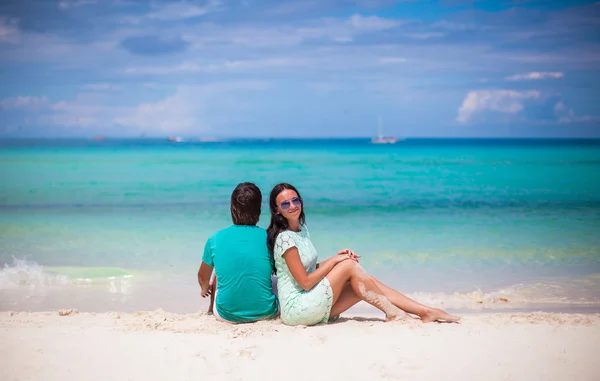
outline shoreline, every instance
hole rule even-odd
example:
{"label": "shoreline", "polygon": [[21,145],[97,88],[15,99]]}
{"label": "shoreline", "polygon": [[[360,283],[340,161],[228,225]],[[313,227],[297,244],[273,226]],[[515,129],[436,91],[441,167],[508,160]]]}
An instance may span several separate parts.
{"label": "shoreline", "polygon": [[[429,306],[442,309],[453,314],[464,316],[500,315],[517,314],[548,314],[569,315],[573,314],[582,315],[600,315],[600,306],[570,303],[561,305],[552,304],[508,305],[499,306],[491,305],[481,305],[477,308],[469,307],[454,308],[439,304],[434,304]],[[124,308],[89,308],[68,304],[60,306],[40,306],[33,308],[22,308],[18,306],[0,305],[0,314],[11,313],[15,314],[28,313],[33,314],[72,310],[80,314],[93,314],[97,315],[114,313],[125,314],[136,314],[146,312],[158,311],[170,314],[186,316],[205,313],[208,307],[208,301],[201,300],[198,304],[193,302],[193,306],[186,308],[177,307],[173,308],[165,308],[153,306],[146,308],[127,307],[123,305],[115,306]],[[378,317],[383,314],[373,306],[361,301],[342,315],[355,318],[366,317]]]}
{"label": "shoreline", "polygon": [[[226,323],[216,320],[213,314],[210,314],[203,310],[189,313],[180,313],[166,311],[160,308],[152,310],[141,310],[132,312],[114,311],[99,312],[87,311],[81,311],[75,308],[68,308],[39,311],[20,311],[14,310],[0,311],[0,327],[15,326],[25,326],[40,318],[47,318],[49,323],[62,323],[64,319],[72,318],[84,320],[91,317],[107,321],[111,319],[126,321],[135,321],[139,319],[155,318],[170,322],[196,321],[201,325],[217,325],[221,328],[225,327],[229,328],[259,326],[273,326],[280,325],[290,329],[322,327],[337,325],[347,322],[377,322],[392,326],[399,326],[415,328],[414,324],[405,321],[393,322],[386,322],[383,315],[376,309],[364,310],[360,309],[358,313],[353,307],[341,315],[339,319],[333,322],[319,324],[312,326],[288,326],[282,323],[279,317],[272,319],[249,323]],[[600,312],[558,312],[536,311],[470,311],[461,313],[462,320],[458,323],[420,323],[417,318],[412,321],[419,322],[419,326],[461,326],[464,321],[492,322],[496,319],[503,323],[531,323],[544,322],[556,325],[592,326],[596,325],[600,329]]]}
{"label": "shoreline", "polygon": [[[100,312],[114,311],[131,312],[161,308],[167,311],[179,313],[191,313],[208,308],[208,302],[201,298],[195,272],[190,271],[183,273],[179,270],[163,271],[95,266],[50,266],[14,259],[13,264],[6,264],[0,271],[0,311],[43,311],[64,308],[76,308],[81,311]],[[421,303],[457,313],[486,312],[535,312],[600,313],[600,273],[532,277],[526,282],[522,280],[526,272],[515,278],[506,278],[506,270],[491,274],[492,280],[488,282],[463,277],[464,273],[454,272],[448,277],[439,269],[425,267],[420,271],[413,271],[407,268],[396,271],[388,271],[371,264],[372,273],[381,281]],[[360,307],[361,315],[367,309]]]}
{"label": "shoreline", "polygon": [[[170,313],[188,314],[206,310],[208,306],[208,299],[203,299],[199,294],[199,287],[191,282],[186,284],[157,282],[131,283],[127,280],[127,284],[100,284],[64,285],[33,287],[19,287],[0,290],[0,311],[42,312],[61,309],[76,309],[82,312],[101,313],[115,311],[126,313],[134,313],[138,311],[149,311],[161,309]],[[408,292],[404,294],[420,303],[459,314],[516,313],[545,312],[550,313],[582,313],[589,314],[600,313],[600,303],[594,299],[584,300],[545,298],[534,296],[521,297],[515,294],[499,291],[484,292],[478,290],[470,292],[429,293],[419,292]],[[375,308],[361,301],[347,313],[357,315],[370,315],[379,313]]]}
{"label": "shoreline", "polygon": [[[200,291],[195,275],[167,274],[156,272],[127,270],[112,268],[44,266],[17,260],[13,266],[6,266],[0,270],[0,311],[36,311],[40,312],[65,308],[75,308],[81,311],[98,312],[118,311],[131,313],[135,311],[163,309],[175,313],[191,313],[208,308],[208,301],[200,297]],[[440,280],[431,274],[427,274],[427,279],[436,279],[439,285],[422,288],[404,275],[401,281],[388,282],[385,276],[379,279],[420,303],[461,314],[466,313],[513,312],[600,313],[600,297],[596,291],[600,285],[600,274],[595,273],[576,278],[560,277],[543,279],[527,283],[509,282],[505,285],[487,286],[475,282],[469,287],[464,279],[454,284],[439,286]],[[362,302],[351,313],[365,314],[375,310]],[[93,278],[79,277],[91,274],[97,276]]]}
{"label": "shoreline", "polygon": [[464,314],[460,324],[421,323],[416,321],[384,323],[382,317],[343,315],[337,322],[309,327],[292,327],[283,325],[279,319],[235,325],[220,322],[204,312],[189,314],[177,314],[160,311],[90,313],[65,310],[61,312],[55,310],[43,312],[0,312],[0,355],[0,378],[7,380],[61,380],[81,377],[87,380],[121,379],[174,380],[202,379],[215,380],[276,380],[285,375],[286,380],[304,380],[308,377],[320,379],[369,380],[397,379],[428,380],[438,377],[466,380],[591,380],[600,378],[600,369],[597,365],[597,353],[600,348],[600,314],[534,313],[478,313]]}

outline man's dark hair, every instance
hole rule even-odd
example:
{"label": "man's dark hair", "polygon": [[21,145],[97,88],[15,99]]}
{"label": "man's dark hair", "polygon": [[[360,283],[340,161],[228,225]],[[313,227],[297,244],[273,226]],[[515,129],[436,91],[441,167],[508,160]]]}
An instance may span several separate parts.
{"label": "man's dark hair", "polygon": [[231,212],[233,223],[236,225],[256,225],[259,220],[261,212],[262,196],[260,189],[254,184],[249,182],[245,182],[239,184],[234,190],[231,196]]}

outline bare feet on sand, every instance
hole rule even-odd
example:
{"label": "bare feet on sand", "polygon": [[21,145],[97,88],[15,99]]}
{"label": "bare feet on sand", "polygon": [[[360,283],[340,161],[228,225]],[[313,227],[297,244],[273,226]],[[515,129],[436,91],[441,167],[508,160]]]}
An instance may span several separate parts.
{"label": "bare feet on sand", "polygon": [[460,322],[460,317],[455,316],[447,313],[439,309],[432,308],[426,312],[421,318],[423,323],[435,322],[456,323]]}
{"label": "bare feet on sand", "polygon": [[403,322],[411,322],[416,320],[417,319],[410,315],[405,313],[400,313],[402,314],[394,315],[387,315],[385,319],[386,322],[398,321]]}

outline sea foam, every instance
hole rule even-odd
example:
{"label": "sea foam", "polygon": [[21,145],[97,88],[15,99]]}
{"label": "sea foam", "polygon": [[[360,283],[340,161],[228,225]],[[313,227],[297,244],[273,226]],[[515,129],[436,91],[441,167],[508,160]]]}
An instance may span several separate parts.
{"label": "sea foam", "polygon": [[32,288],[42,287],[59,284],[67,284],[69,281],[66,275],[53,274],[44,272],[44,268],[35,262],[30,262],[23,259],[18,259],[13,257],[13,261],[11,265],[6,263],[0,271],[0,290],[10,289],[23,287]]}
{"label": "sea foam", "polygon": [[95,287],[106,288],[108,292],[119,294],[130,294],[132,286],[133,276],[119,269],[103,268],[84,268],[44,267],[33,261],[29,261],[13,257],[12,264],[5,263],[3,268],[0,271],[0,290],[23,289],[42,289],[60,286],[74,286],[80,288],[88,288]]}

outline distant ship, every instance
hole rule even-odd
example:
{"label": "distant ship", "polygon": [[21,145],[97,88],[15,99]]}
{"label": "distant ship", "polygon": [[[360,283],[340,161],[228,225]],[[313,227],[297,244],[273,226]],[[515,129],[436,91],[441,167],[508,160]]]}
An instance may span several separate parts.
{"label": "distant ship", "polygon": [[176,136],[170,136],[169,138],[168,136],[168,141],[173,142],[181,142],[184,140],[180,137]]}
{"label": "distant ship", "polygon": [[378,137],[376,138],[372,138],[371,140],[372,144],[394,144],[400,140],[404,140],[396,137],[384,137],[382,131],[381,117],[379,117],[378,132]]}

